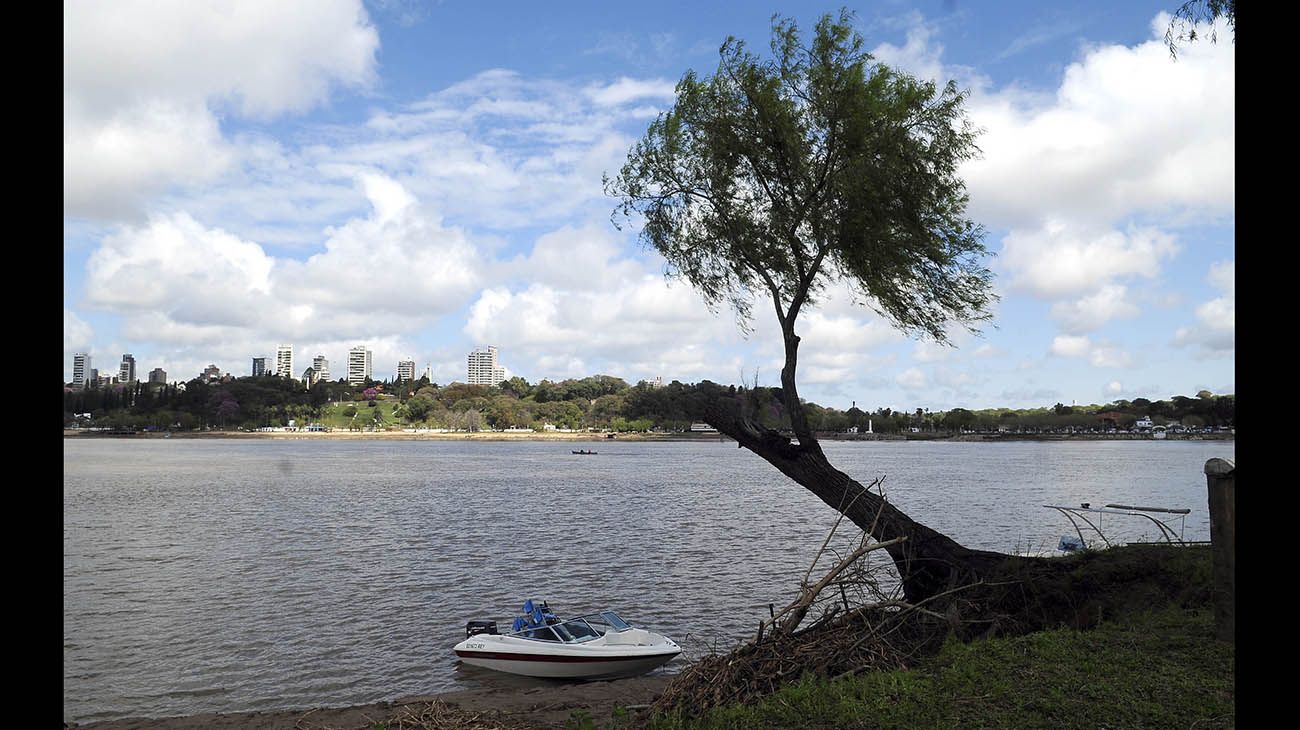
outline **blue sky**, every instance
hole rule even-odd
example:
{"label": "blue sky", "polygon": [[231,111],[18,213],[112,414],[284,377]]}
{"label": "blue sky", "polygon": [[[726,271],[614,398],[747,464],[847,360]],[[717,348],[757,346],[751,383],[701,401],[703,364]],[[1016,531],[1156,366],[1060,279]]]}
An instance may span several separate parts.
{"label": "blue sky", "polygon": [[[73,352],[90,352],[95,367],[110,371],[130,351],[143,372],[162,366],[171,380],[193,378],[210,363],[239,376],[283,342],[294,344],[297,371],[322,353],[341,374],[348,349],[361,343],[373,351],[375,377],[392,378],[398,359],[413,359],[440,383],[465,379],[466,354],[477,345],[497,345],[506,370],[534,382],[608,373],[626,379],[778,383],[780,339],[768,307],[757,307],[753,333],[745,339],[728,311],[710,312],[690,287],[663,278],[663,259],[609,222],[614,201],[602,195],[601,174],[613,174],[654,116],[672,105],[674,84],[688,68],[707,75],[717,67],[717,47],[729,34],[765,51],[773,12],[811,28],[833,3],[501,3],[323,0],[296,2],[77,2],[64,5],[64,379],[70,381]],[[972,218],[985,226],[999,304],[982,337],[957,336],[953,349],[908,340],[838,289],[801,320],[800,394],[825,406],[912,409],[1020,407],[1235,390],[1235,56],[1230,34],[1184,46],[1175,62],[1161,41],[1175,2],[949,2],[852,3],[858,29],[878,61],[969,90],[967,114],[981,130],[982,157],[964,166]]]}

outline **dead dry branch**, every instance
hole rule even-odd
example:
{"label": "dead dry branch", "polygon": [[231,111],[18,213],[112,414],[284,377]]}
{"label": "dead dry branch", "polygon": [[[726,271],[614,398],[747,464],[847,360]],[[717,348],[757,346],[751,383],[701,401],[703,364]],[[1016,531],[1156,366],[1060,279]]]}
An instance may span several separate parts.
{"label": "dead dry branch", "polygon": [[[905,537],[873,543],[867,530],[863,531],[854,548],[841,557],[831,543],[845,510],[841,511],[800,584],[798,596],[786,606],[760,622],[756,638],[725,655],[714,655],[698,660],[672,682],[652,707],[653,713],[695,715],[712,707],[753,702],[808,674],[834,678],[874,669],[903,669],[946,634],[952,621],[948,613],[929,610],[925,604],[949,598],[966,587],[958,588],[914,604],[903,599],[897,581],[882,580],[881,572],[891,570],[891,561],[868,563],[873,552],[901,543]],[[837,560],[821,578],[812,582],[813,570],[829,555]],[[882,477],[871,484],[883,496]],[[808,615],[818,616],[805,626]],[[882,584],[895,586],[889,590],[882,589]]]}

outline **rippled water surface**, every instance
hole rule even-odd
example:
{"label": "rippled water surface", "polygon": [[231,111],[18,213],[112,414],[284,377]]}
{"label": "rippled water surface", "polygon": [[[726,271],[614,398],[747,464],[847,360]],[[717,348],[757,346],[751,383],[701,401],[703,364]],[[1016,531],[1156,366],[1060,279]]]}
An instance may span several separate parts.
{"label": "rippled water surface", "polygon": [[[596,456],[570,455],[571,444],[546,442],[140,440],[64,440],[64,720],[71,721],[346,705],[526,680],[459,665],[451,651],[468,619],[508,620],[526,598],[546,598],[563,616],[611,606],[633,622],[677,639],[690,653],[729,646],[752,632],[770,603],[787,603],[834,521],[835,512],[733,442],[599,442]],[[832,463],[864,483],[883,474],[886,493],[905,512],[970,547],[1004,551],[1049,550],[1070,528],[1067,519],[1042,504],[1117,503],[1192,508],[1185,525],[1186,540],[1209,540],[1204,462],[1235,456],[1233,441],[948,443],[944,442],[825,442]],[[1115,523],[1129,539],[1155,536],[1140,525]]]}

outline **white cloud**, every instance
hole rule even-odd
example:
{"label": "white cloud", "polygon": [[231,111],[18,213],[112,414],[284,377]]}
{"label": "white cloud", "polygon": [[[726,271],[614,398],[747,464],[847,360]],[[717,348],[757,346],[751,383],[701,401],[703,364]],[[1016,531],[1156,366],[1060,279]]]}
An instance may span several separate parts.
{"label": "white cloud", "polygon": [[1050,354],[1062,357],[1085,358],[1095,367],[1129,367],[1132,361],[1131,355],[1110,343],[1094,342],[1086,336],[1059,335],[1054,338],[1049,349]]}
{"label": "white cloud", "polygon": [[257,244],[245,241],[221,230],[206,228],[184,213],[152,218],[144,227],[128,227],[106,238],[87,263],[86,306],[129,315],[154,315],[183,325],[198,326],[208,325],[253,326],[265,316],[264,309],[271,300],[271,275],[274,263]]}
{"label": "white cloud", "polygon": [[950,347],[927,340],[921,340],[916,343],[913,352],[913,358],[920,362],[933,362],[947,360],[954,350]]}
{"label": "white cloud", "polygon": [[1087,336],[1074,336],[1062,335],[1054,338],[1049,351],[1052,354],[1065,357],[1081,357],[1087,355],[1093,345]]}
{"label": "white cloud", "polygon": [[675,98],[675,83],[659,79],[648,80],[620,77],[617,81],[602,85],[593,85],[586,88],[585,93],[598,106],[614,106],[626,104],[632,101],[646,99],[655,99],[671,103]]}
{"label": "white cloud", "polygon": [[442,227],[440,220],[391,179],[369,174],[359,180],[374,208],[371,217],[354,219],[329,232],[322,251],[303,261],[274,258],[256,243],[204,225],[183,213],[151,218],[146,226],[122,228],[91,254],[87,267],[86,306],[124,315],[123,334],[132,339],[188,346],[249,339],[254,334],[267,339],[388,338],[392,340],[463,305],[480,284],[479,264],[474,248],[462,232]]}
{"label": "white cloud", "polygon": [[1212,263],[1206,280],[1213,286],[1231,296],[1235,296],[1235,260],[1230,260]]}
{"label": "white cloud", "polygon": [[1060,323],[1066,333],[1076,335],[1095,331],[1113,319],[1136,317],[1139,313],[1139,308],[1127,300],[1127,287],[1120,285],[1110,284],[1104,286],[1097,292],[1072,302],[1058,302],[1051,307],[1051,317]]}
{"label": "white cloud", "polygon": [[895,382],[904,389],[910,391],[919,390],[927,386],[927,380],[925,375],[919,368],[909,368],[901,373],[895,378]]}
{"label": "white cloud", "polygon": [[70,361],[69,353],[78,352],[87,352],[94,336],[93,329],[73,311],[65,307],[63,311],[63,348],[66,359]]}
{"label": "white cloud", "polygon": [[232,165],[234,153],[220,132],[219,113],[231,113],[259,120],[308,109],[324,101],[334,86],[365,88],[374,82],[378,36],[359,0],[302,0],[298,2],[152,2],[145,0],[105,3],[88,0],[69,0],[64,11],[64,141],[65,215],[136,219],[147,197],[174,185],[208,182]]}
{"label": "white cloud", "polygon": [[1105,368],[1128,368],[1132,363],[1132,358],[1130,354],[1117,347],[1099,344],[1093,348],[1089,355],[1089,361],[1094,367]]}
{"label": "white cloud", "polygon": [[1036,225],[1045,210],[1053,215],[1108,223],[1139,211],[1179,211],[1204,218],[1232,213],[1235,193],[1235,44],[1191,43],[1174,63],[1162,39],[1169,16],[1162,14],[1153,20],[1151,39],[1136,46],[1100,45],[1083,48],[1080,59],[1067,68],[1055,96],[1044,102],[1011,91],[994,94],[975,94],[970,105],[972,122],[985,131],[978,140],[983,156],[964,165],[962,173],[971,190],[971,209],[977,219],[993,225],[1022,228]]}
{"label": "white cloud", "polygon": [[1012,286],[1047,299],[1081,295],[1107,286],[1116,277],[1137,276],[1151,279],[1158,275],[1162,261],[1173,256],[1179,250],[1172,236],[1154,228],[1130,226],[1125,233],[1059,220],[1051,220],[1035,231],[1013,230],[1005,239],[998,265],[1012,273]]}
{"label": "white cloud", "polygon": [[1216,357],[1229,355],[1235,350],[1235,260],[1213,262],[1205,279],[1214,287],[1222,291],[1223,295],[1200,304],[1195,310],[1197,321],[1195,325],[1179,328],[1175,333],[1173,344],[1180,347],[1195,346],[1202,356]]}
{"label": "white cloud", "polygon": [[1122,394],[1123,392],[1123,384],[1119,381],[1112,381],[1105,387],[1104,394],[1113,398]]}

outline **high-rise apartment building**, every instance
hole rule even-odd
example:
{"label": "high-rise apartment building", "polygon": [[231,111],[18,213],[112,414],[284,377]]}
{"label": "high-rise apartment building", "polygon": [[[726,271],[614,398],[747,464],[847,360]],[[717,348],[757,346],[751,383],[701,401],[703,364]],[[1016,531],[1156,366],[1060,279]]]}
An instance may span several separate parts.
{"label": "high-rise apartment building", "polygon": [[118,379],[122,383],[134,383],[136,380],[136,365],[134,357],[128,353],[122,356]]}
{"label": "high-rise apartment building", "polygon": [[277,349],[276,360],[276,375],[279,377],[285,377],[290,378],[297,377],[293,371],[293,346],[290,344],[280,344]]}
{"label": "high-rise apartment building", "polygon": [[266,357],[254,357],[252,360],[252,377],[261,377],[266,375]]}
{"label": "high-rise apartment building", "polygon": [[74,353],[73,378],[73,384],[74,388],[87,388],[92,379],[91,356],[86,353]]}
{"label": "high-rise apartment building", "polygon": [[222,376],[220,368],[214,364],[211,364],[203,370],[200,376],[203,379],[208,382],[214,382],[220,380]]}
{"label": "high-rise apartment building", "polygon": [[415,380],[415,362],[412,360],[402,360],[398,362],[396,373],[396,378],[399,380],[411,381]]}
{"label": "high-rise apartment building", "polygon": [[323,354],[318,354],[313,360],[313,369],[315,372],[315,382],[328,381],[330,377],[328,358],[327,360]]}
{"label": "high-rise apartment building", "polygon": [[149,372],[148,382],[151,384],[166,384],[166,372],[161,368],[155,368]]}
{"label": "high-rise apartment building", "polygon": [[505,378],[504,369],[498,365],[497,357],[498,353],[496,346],[488,346],[474,350],[468,355],[467,382],[472,385],[499,385]]}
{"label": "high-rise apartment building", "polygon": [[354,386],[362,384],[372,376],[372,352],[362,344],[351,349],[348,356],[348,383]]}

